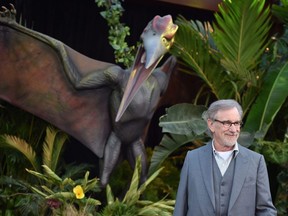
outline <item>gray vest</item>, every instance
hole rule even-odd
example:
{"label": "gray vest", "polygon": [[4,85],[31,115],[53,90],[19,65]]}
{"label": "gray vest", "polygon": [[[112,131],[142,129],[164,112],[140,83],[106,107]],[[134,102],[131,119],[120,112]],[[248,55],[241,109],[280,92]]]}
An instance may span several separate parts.
{"label": "gray vest", "polygon": [[216,216],[227,216],[228,212],[228,208],[230,199],[231,190],[233,185],[233,181],[235,164],[235,157],[233,157],[226,171],[222,177],[220,170],[214,157],[213,158],[213,172],[214,188],[215,198],[216,212]]}

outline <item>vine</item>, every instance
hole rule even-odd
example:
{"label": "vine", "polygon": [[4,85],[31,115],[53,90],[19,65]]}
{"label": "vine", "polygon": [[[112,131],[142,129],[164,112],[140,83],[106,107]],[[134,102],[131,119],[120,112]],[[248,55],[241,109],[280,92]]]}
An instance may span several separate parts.
{"label": "vine", "polygon": [[114,54],[116,63],[122,63],[124,66],[129,67],[131,66],[133,61],[134,61],[134,54],[135,46],[133,46],[129,47],[127,43],[125,41],[126,37],[130,35],[130,28],[122,23],[121,24],[120,19],[123,14],[124,10],[121,4],[121,0],[95,0],[96,3],[99,8],[104,6],[105,10],[100,12],[100,15],[106,20],[109,27],[109,34],[108,39],[110,44],[114,50]]}

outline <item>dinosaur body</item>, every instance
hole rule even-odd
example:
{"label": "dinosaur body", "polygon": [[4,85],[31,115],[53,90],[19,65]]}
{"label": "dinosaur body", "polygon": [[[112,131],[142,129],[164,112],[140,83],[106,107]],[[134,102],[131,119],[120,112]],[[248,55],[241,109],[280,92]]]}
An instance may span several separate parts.
{"label": "dinosaur body", "polygon": [[[74,137],[104,161],[100,180],[104,186],[108,183],[110,175],[121,156],[126,155],[132,166],[138,154],[142,156],[142,176],[145,180],[147,162],[145,151],[141,137],[155,110],[159,99],[168,84],[170,74],[175,65],[175,59],[170,58],[161,69],[157,69],[153,75],[147,78],[141,87],[137,87],[137,90],[117,121],[115,120],[126,86],[130,82],[131,76],[130,70],[124,70],[116,65],[92,59],[79,53],[62,43],[46,35],[28,29],[15,22],[13,11],[0,12],[0,98],[49,122]],[[153,71],[159,61],[148,69]],[[169,73],[164,73],[165,69]]]}

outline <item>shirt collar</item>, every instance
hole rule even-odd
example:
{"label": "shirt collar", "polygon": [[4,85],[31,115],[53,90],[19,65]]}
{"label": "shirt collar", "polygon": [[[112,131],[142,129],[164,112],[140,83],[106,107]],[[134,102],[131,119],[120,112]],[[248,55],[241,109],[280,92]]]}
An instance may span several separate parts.
{"label": "shirt collar", "polygon": [[[232,151],[233,151],[234,155],[235,158],[239,152],[238,142],[236,142]],[[217,152],[214,146],[214,138],[212,141],[213,154],[215,155],[216,151]]]}

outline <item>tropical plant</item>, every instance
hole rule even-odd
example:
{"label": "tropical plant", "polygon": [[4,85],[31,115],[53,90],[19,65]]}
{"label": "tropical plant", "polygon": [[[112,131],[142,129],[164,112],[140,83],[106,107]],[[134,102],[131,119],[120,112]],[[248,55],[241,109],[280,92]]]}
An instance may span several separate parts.
{"label": "tropical plant", "polygon": [[[214,30],[209,24],[203,24],[199,22],[188,21],[181,17],[176,21],[179,26],[175,39],[175,43],[170,52],[179,58],[180,63],[184,65],[180,70],[196,75],[204,83],[195,99],[206,96],[208,102],[214,99],[233,98],[240,102],[244,108],[244,113],[246,117],[249,110],[253,110],[256,105],[255,101],[263,87],[271,90],[271,85],[266,87],[262,85],[264,77],[269,76],[269,71],[265,71],[261,64],[259,52],[263,55],[267,44],[268,32],[271,25],[268,21],[269,19],[269,10],[264,7],[264,1],[249,0],[251,1],[237,1],[237,4],[230,1],[223,1],[219,11],[215,16]],[[162,123],[162,121],[166,121],[167,117],[160,118],[160,126],[167,128],[168,125],[177,123],[177,127],[173,128],[173,131],[167,131],[174,134],[184,134],[186,137],[190,132],[179,132],[179,125],[183,124],[183,127],[193,128],[182,123],[189,123],[192,117],[185,115],[183,111],[182,105],[177,105],[174,110],[169,111],[165,116],[169,115],[171,117],[167,123]],[[174,149],[183,145],[190,141],[185,139],[180,142],[173,142]],[[165,136],[160,146],[167,150],[170,145]],[[274,117],[279,109],[273,109],[268,115]],[[270,124],[274,118],[267,118],[266,125]],[[253,45],[250,49],[250,41],[245,38],[251,38]],[[281,98],[286,98],[288,93],[281,94]],[[204,88],[213,94],[203,93]],[[193,117],[201,120],[201,115],[198,111],[198,117]],[[274,80],[273,91],[278,81]],[[170,154],[166,150],[166,154],[161,154],[165,157]],[[281,107],[283,100],[276,104]],[[251,62],[247,62],[250,58],[255,60]],[[259,39],[255,38],[254,35],[258,35]],[[156,150],[154,155],[159,155]],[[275,98],[270,97],[269,101]],[[258,59],[253,58],[258,55]],[[193,104],[197,104],[196,99]],[[254,121],[253,125],[258,124]],[[187,114],[191,114],[186,111]]]}
{"label": "tropical plant", "polygon": [[[5,154],[3,155],[2,174],[0,178],[0,188],[2,200],[1,200],[0,204],[3,214],[10,211],[15,213],[21,209],[23,216],[27,211],[27,215],[32,212],[41,212],[41,204],[38,203],[37,198],[29,193],[29,186],[40,182],[38,182],[28,176],[25,170],[25,167],[30,167],[39,172],[43,171],[42,170],[40,163],[43,163],[55,170],[59,161],[59,157],[64,143],[67,138],[67,135],[51,127],[47,127],[46,131],[46,135],[43,142],[43,150],[42,154],[39,154],[38,149],[35,149],[35,145],[29,143],[15,135],[4,134],[0,135],[0,147]],[[17,170],[12,169],[13,167],[9,161],[10,160],[15,160]],[[33,200],[33,205],[26,205],[29,203]],[[38,136],[36,140],[41,140]]]}
{"label": "tropical plant", "polygon": [[207,109],[203,106],[198,106],[190,104],[177,104],[167,109],[165,115],[161,117],[159,125],[162,127],[162,131],[165,133],[162,139],[160,144],[154,148],[153,154],[151,158],[151,163],[149,167],[149,175],[155,172],[161,165],[168,156],[173,152],[189,142],[192,142],[196,144],[204,140],[208,136],[205,133],[207,129],[206,123],[202,118],[202,113]]}
{"label": "tropical plant", "polygon": [[27,169],[27,172],[35,176],[43,182],[43,184],[39,186],[31,186],[31,190],[38,195],[40,195],[46,202],[46,208],[49,207],[52,212],[51,215],[81,215],[83,216],[88,215],[92,215],[97,210],[97,206],[101,205],[101,202],[91,197],[86,196],[91,192],[99,192],[100,190],[99,182],[97,178],[89,179],[89,172],[87,171],[84,177],[84,179],[80,179],[75,181],[69,177],[62,179],[46,165],[43,165],[44,174],[31,170]]}
{"label": "tropical plant", "polygon": [[138,215],[149,216],[165,216],[172,215],[174,208],[175,200],[167,200],[163,199],[159,201],[155,202],[147,200],[142,200],[140,199],[148,185],[157,177],[163,168],[161,168],[152,174],[144,183],[140,185],[140,180],[141,166],[140,157],[138,157],[136,161],[136,165],[134,171],[130,186],[122,200],[114,197],[111,187],[107,184],[106,188],[107,204],[98,215],[101,216],[111,216],[109,215],[118,216],[134,216]]}
{"label": "tropical plant", "polygon": [[24,155],[26,159],[30,162],[34,170],[41,172],[41,163],[48,166],[55,172],[57,165],[59,161],[60,154],[64,144],[67,138],[66,134],[56,129],[51,127],[47,127],[46,132],[46,136],[43,145],[43,151],[42,155],[37,155],[37,152],[33,149],[32,145],[28,143],[24,140],[16,136],[4,134],[5,135],[0,135],[0,147],[5,148],[11,148],[18,151]]}
{"label": "tropical plant", "polygon": [[[252,0],[238,1],[223,1],[219,8],[219,12],[215,13],[215,21],[212,28],[211,24],[185,20],[183,17],[178,18],[177,23],[179,27],[171,53],[177,56],[181,65],[180,70],[195,75],[202,84],[193,104],[198,104],[199,98],[204,97],[208,102],[217,99],[233,98],[242,104],[244,111],[244,118],[245,122],[241,136],[246,139],[245,143],[252,148],[263,153],[270,163],[275,163],[282,168],[287,167],[287,143],[285,139],[279,140],[279,136],[284,137],[285,132],[276,136],[271,136],[271,129],[280,126],[274,123],[278,114],[284,114],[279,112],[287,100],[288,93],[286,89],[288,83],[287,52],[288,54],[287,26],[283,25],[283,34],[275,34],[271,31],[270,8],[265,6],[265,1]],[[192,141],[195,146],[207,138],[201,136],[197,139],[191,139],[188,135],[198,134],[195,126],[191,125],[191,120],[199,119],[199,129],[202,124],[200,112],[195,116],[191,117],[192,111],[182,111],[197,108],[190,105],[189,109],[186,104],[179,104],[168,109],[165,115],[160,118],[160,125],[167,134],[163,138],[159,147],[155,149],[152,159],[154,169],[160,166],[161,162],[176,149]],[[287,20],[287,0],[284,4],[277,6],[273,5],[274,13],[280,13],[282,20]],[[275,201],[282,204],[276,207],[283,209],[287,206],[287,199],[276,201],[282,196],[278,195]],[[281,128],[287,128],[287,123],[282,117]],[[283,168],[284,173],[281,178],[281,185],[288,185],[283,183],[285,170]]]}
{"label": "tropical plant", "polygon": [[[21,175],[17,175],[13,173],[5,173],[4,171],[0,179],[1,189],[0,187],[2,201],[0,202],[0,206],[3,214],[8,214],[9,211],[16,215],[20,211],[22,215],[43,215],[48,207],[46,200],[43,197],[44,193],[31,193],[31,188],[35,189],[39,185],[44,185],[41,187],[49,190],[48,185],[44,186],[45,181],[47,181],[51,184],[58,183],[59,188],[63,190],[66,183],[72,185],[81,180],[79,180],[74,182],[71,178],[77,178],[86,170],[91,168],[91,165],[85,164],[80,164],[76,165],[70,164],[61,167],[60,158],[64,144],[67,139],[67,134],[50,126],[46,128],[46,135],[42,145],[42,152],[36,151],[31,144],[20,138],[14,135],[0,135],[0,147],[3,149],[11,149],[21,153],[16,158],[25,158],[26,163],[23,164],[30,169],[21,168],[26,172],[24,175],[20,169]],[[85,178],[82,182],[85,191],[89,191],[96,184],[92,184],[95,180],[88,180],[89,173],[86,173]],[[73,204],[69,205],[65,205],[65,211],[78,211]],[[60,203],[60,201],[51,198],[48,203],[52,207]],[[61,186],[60,179],[55,172],[62,173],[62,177],[64,182]],[[26,170],[31,173],[38,176],[38,179],[28,175]],[[58,188],[53,184],[53,189],[49,189],[51,193]],[[94,200],[88,199],[86,208]],[[60,195],[55,192],[55,196]],[[57,178],[59,182],[55,182]],[[93,190],[97,190],[96,186]],[[52,197],[53,194],[48,194]],[[44,164],[43,167],[40,163]],[[30,170],[31,167],[34,171]],[[85,209],[88,213],[88,209]]]}
{"label": "tropical plant", "polygon": [[[179,25],[179,29],[176,35],[174,45],[171,49],[171,53],[176,56],[184,64],[189,67],[189,72],[197,76],[202,80],[203,84],[198,94],[219,99],[222,98],[234,98],[242,104],[245,113],[247,112],[255,98],[259,89],[263,72],[259,66],[261,55],[267,46],[267,39],[271,24],[270,21],[268,8],[264,7],[265,1],[241,1],[236,3],[229,1],[224,1],[219,7],[219,12],[215,13],[215,21],[212,26],[208,23],[203,23],[196,21],[188,21],[180,17],[175,21]],[[211,92],[213,94],[202,94],[204,90]],[[202,95],[197,95],[197,99]],[[197,100],[193,103],[197,104]]]}

